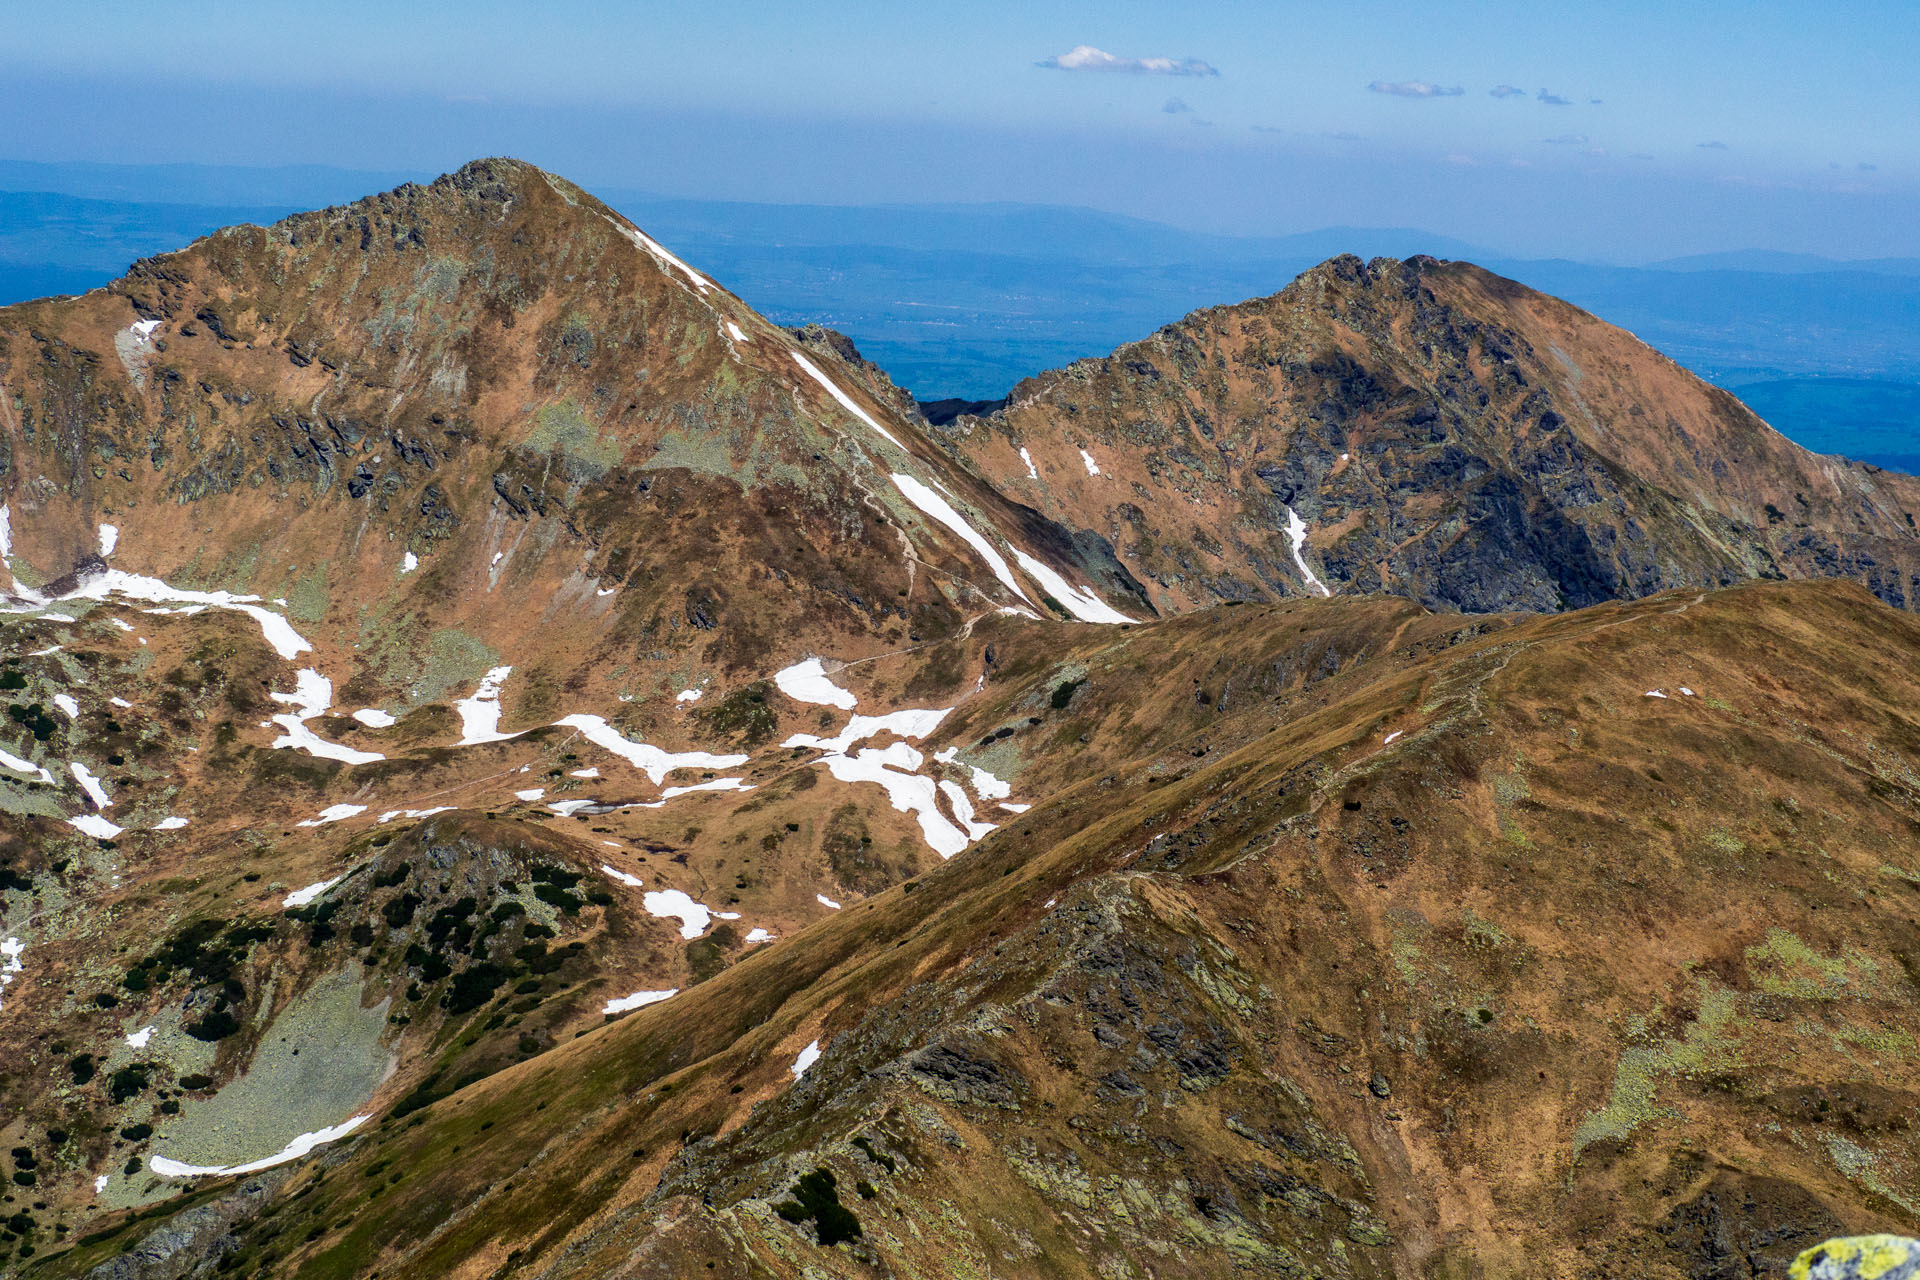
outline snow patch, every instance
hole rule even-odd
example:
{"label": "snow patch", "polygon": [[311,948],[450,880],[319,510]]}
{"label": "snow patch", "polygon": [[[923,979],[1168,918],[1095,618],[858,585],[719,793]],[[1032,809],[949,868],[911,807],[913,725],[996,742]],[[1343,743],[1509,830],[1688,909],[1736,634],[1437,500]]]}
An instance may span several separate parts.
{"label": "snow patch", "polygon": [[764,928],[757,927],[750,930],[745,937],[744,942],[749,945],[773,940],[777,936]]}
{"label": "snow patch", "polygon": [[99,546],[99,553],[102,558],[110,557],[116,548],[119,532],[117,526],[107,523],[102,523],[98,526]]}
{"label": "snow patch", "polygon": [[1286,508],[1288,515],[1288,534],[1294,559],[1308,586],[1317,590],[1324,597],[1330,597],[1332,593],[1328,587],[1317,578],[1302,555],[1306,545],[1309,527],[1289,504]]}
{"label": "snow patch", "polygon": [[822,894],[817,894],[816,899],[820,904],[831,909],[837,910],[841,909],[842,904],[829,898]]}
{"label": "snow patch", "polygon": [[122,708],[131,708],[133,704],[129,700],[116,696],[109,699],[111,705]]}
{"label": "snow patch", "polygon": [[125,1043],[129,1046],[136,1049],[144,1049],[157,1029],[153,1026],[149,1025],[125,1037]]}
{"label": "snow patch", "polygon": [[168,831],[180,829],[189,825],[189,819],[174,814],[163,819],[152,827],[152,831]]}
{"label": "snow patch", "polygon": [[914,506],[951,530],[978,553],[1002,584],[1023,600],[1031,601],[1015,579],[1005,560],[995,548],[980,534],[938,493],[915,477],[901,473],[892,473],[891,479]]}
{"label": "snow patch", "polygon": [[125,829],[97,814],[88,814],[68,819],[68,824],[83,832],[98,839],[109,840],[116,838]]}
{"label": "snow patch", "polygon": [[1079,453],[1087,472],[1091,476],[1098,476],[1102,473],[1094,458],[1084,449],[1080,449]]}
{"label": "snow patch", "polygon": [[1683,695],[1688,697],[1692,697],[1696,696],[1694,691],[1688,687],[1683,686],[1679,688],[1679,692]]}
{"label": "snow patch", "polygon": [[638,991],[626,997],[608,1000],[603,1008],[603,1014],[615,1014],[627,1012],[666,1000],[677,994],[678,988],[661,991]]}
{"label": "snow patch", "polygon": [[310,828],[344,820],[366,811],[369,806],[349,804],[336,804],[325,809],[314,819],[300,821],[297,826]]}
{"label": "snow patch", "polygon": [[797,1082],[821,1057],[820,1042],[816,1039],[808,1044],[797,1056],[789,1069]]}
{"label": "snow patch", "polygon": [[659,785],[668,772],[688,768],[731,768],[746,763],[749,757],[743,754],[721,755],[697,751],[670,753],[649,744],[631,741],[623,737],[600,716],[575,714],[556,722],[558,726],[575,728],[589,741],[619,756],[644,772],[655,785]]}
{"label": "snow patch", "polygon": [[323,714],[331,707],[332,683],[313,668],[305,668],[296,672],[296,689],[292,694],[273,693],[269,696],[275,701],[291,705],[295,710],[270,717],[270,722],[281,726],[284,732],[270,744],[274,749],[291,748],[303,750],[319,758],[332,759],[349,764],[363,764],[384,759],[382,753],[361,751],[322,739],[306,726],[306,722]]}
{"label": "snow patch", "polygon": [[0,993],[12,983],[16,975],[23,972],[24,967],[20,958],[24,951],[24,945],[17,937],[10,936],[0,943],[0,955],[5,957],[5,964],[0,966]]}
{"label": "snow patch", "polygon": [[725,324],[728,332],[735,341],[746,342],[751,340],[747,334],[732,320],[727,320]]}
{"label": "snow patch", "polygon": [[51,784],[55,781],[53,776],[44,768],[24,759],[12,755],[0,748],[0,765],[10,770],[36,776],[39,780]]}
{"label": "snow patch", "polygon": [[149,338],[161,322],[156,319],[148,319],[134,322],[130,327],[137,336],[143,339]]}
{"label": "snow patch", "polygon": [[85,765],[79,762],[71,762],[69,766],[71,773],[97,808],[104,809],[111,806],[112,802],[97,779]]}
{"label": "snow patch", "polygon": [[662,263],[682,272],[700,294],[705,295],[712,287],[710,282],[680,259],[637,228],[609,218],[620,233]]}
{"label": "snow patch", "polygon": [[1011,784],[982,768],[969,765],[974,792],[983,799],[1005,799],[1011,795]]}
{"label": "snow patch", "polygon": [[1039,480],[1036,467],[1027,448],[1023,445],[1019,450],[1019,454],[1026,467],[1028,479]]}
{"label": "snow patch", "polygon": [[[90,574],[72,591],[60,597],[62,601],[80,599],[103,601],[111,594],[149,603],[198,605],[242,612],[253,618],[261,627],[264,638],[283,659],[291,660],[302,652],[311,651],[312,645],[294,630],[285,617],[257,604],[258,596],[236,594],[224,591],[206,592],[175,589],[158,579],[111,569]],[[133,628],[113,618],[112,623],[129,632]]]}
{"label": "snow patch", "polygon": [[848,396],[806,357],[796,351],[789,352],[801,369],[823,387],[840,405],[894,445],[904,450],[905,446],[883,426]]}
{"label": "snow patch", "polygon": [[955,817],[965,830],[969,841],[978,841],[996,829],[995,824],[976,821],[972,803],[962,788],[954,782],[943,780],[939,784],[942,794],[946,795]]}
{"label": "snow patch", "polygon": [[385,824],[397,817],[406,817],[412,819],[423,819],[444,812],[452,811],[455,806],[440,806],[423,809],[404,809],[385,812],[378,819],[379,824]]}
{"label": "snow patch", "polygon": [[390,727],[396,723],[396,718],[386,711],[376,708],[364,708],[354,712],[352,718],[367,726],[375,728],[383,728]]}
{"label": "snow patch", "polygon": [[[775,673],[774,680],[780,690],[795,701],[852,710],[858,704],[854,694],[833,684],[826,675],[821,660],[814,656]],[[688,700],[684,692],[679,698]]]}
{"label": "snow patch", "polygon": [[569,776],[582,779],[595,779],[601,776],[598,767],[589,767],[569,772]]}
{"label": "snow patch", "polygon": [[607,864],[601,864],[601,870],[610,877],[630,887],[638,888],[644,886],[644,880],[639,877],[617,869]]}
{"label": "snow patch", "polygon": [[1016,814],[1022,814],[1033,807],[1029,804],[1003,802],[999,805],[1002,809]]}
{"label": "snow patch", "polygon": [[498,731],[502,711],[499,701],[500,688],[513,669],[510,664],[493,668],[486,672],[475,693],[468,698],[456,700],[455,707],[461,718],[463,734],[455,746],[465,746],[512,739],[520,734],[503,734]]}
{"label": "snow patch", "polygon": [[783,748],[808,747],[835,754],[844,754],[857,744],[885,732],[901,737],[923,739],[934,731],[952,708],[936,709],[916,709],[908,708],[876,716],[854,715],[833,739],[806,734],[794,734],[782,743]]}
{"label": "snow patch", "polygon": [[404,554],[400,572],[403,574],[412,572],[418,568],[418,558],[413,552],[409,551]]}
{"label": "snow patch", "polygon": [[165,1177],[222,1176],[253,1172],[304,1157],[316,1147],[345,1137],[371,1117],[363,1113],[337,1125],[297,1136],[278,1153],[240,1165],[216,1167],[193,1166],[158,1155],[149,1156],[149,1167],[153,1173]]}
{"label": "snow patch", "polygon": [[1105,624],[1130,624],[1136,620],[1113,609],[1090,590],[1073,587],[1053,569],[1021,550],[1015,548],[1015,554],[1022,568],[1040,584],[1044,592],[1060,601],[1072,615],[1080,621]]}
{"label": "snow patch", "polygon": [[1650,698],[1667,699],[1668,695],[1658,689],[1646,691],[1644,696]]}
{"label": "snow patch", "polygon": [[677,694],[675,699],[677,703],[688,703],[698,701],[703,694],[703,690],[696,688],[690,688],[681,691]]}
{"label": "snow patch", "polygon": [[662,918],[678,918],[681,922],[680,932],[683,939],[692,940],[704,934],[710,926],[713,913],[709,908],[693,899],[682,890],[662,890],[645,893],[642,904],[650,914]]}
{"label": "snow patch", "polygon": [[525,802],[538,801],[545,793],[545,788],[539,787],[514,792],[515,798]]}
{"label": "snow patch", "polygon": [[1383,745],[1390,744],[1402,736],[1404,731],[1400,731],[1396,730],[1387,734],[1383,740]]}
{"label": "snow patch", "polygon": [[52,700],[58,708],[71,720],[77,720],[80,714],[77,702],[71,695],[63,693],[53,695]]}
{"label": "snow patch", "polygon": [[344,879],[344,874],[321,882],[317,882],[288,894],[283,900],[283,909],[294,909],[308,906]]}

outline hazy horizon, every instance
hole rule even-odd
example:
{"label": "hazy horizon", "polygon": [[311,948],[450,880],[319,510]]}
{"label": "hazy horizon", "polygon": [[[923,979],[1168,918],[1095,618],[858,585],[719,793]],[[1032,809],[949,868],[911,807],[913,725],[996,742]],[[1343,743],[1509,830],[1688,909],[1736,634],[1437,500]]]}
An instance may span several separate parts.
{"label": "hazy horizon", "polygon": [[21,9],[0,17],[0,61],[14,86],[0,111],[21,160],[329,165],[352,170],[440,172],[480,155],[513,154],[588,185],[704,200],[839,205],[1005,201],[1091,208],[1213,234],[1273,235],[1331,226],[1418,227],[1522,256],[1639,261],[1755,248],[1845,258],[1920,255],[1920,117],[1904,52],[1920,38],[1920,9],[1860,0],[1821,8],[1622,4],[1601,13],[1543,13],[1521,4],[1212,6],[973,6],[962,19],[861,4],[808,13],[749,1],[718,19],[601,2],[547,6],[535,20],[502,3],[389,11],[358,0],[332,6],[327,24],[295,23],[290,5],[261,4],[213,22],[113,0],[85,12]]}

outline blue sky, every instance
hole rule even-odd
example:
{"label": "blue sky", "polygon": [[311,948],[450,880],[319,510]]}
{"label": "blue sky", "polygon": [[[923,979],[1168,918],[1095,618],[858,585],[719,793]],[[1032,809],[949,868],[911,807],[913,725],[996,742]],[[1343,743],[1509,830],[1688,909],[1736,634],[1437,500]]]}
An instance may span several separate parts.
{"label": "blue sky", "polygon": [[0,149],[15,159],[330,164],[353,168],[442,170],[478,154],[516,153],[587,183],[697,197],[837,203],[1009,200],[1088,205],[1217,232],[1282,233],[1328,225],[1419,226],[1511,252],[1639,260],[1671,253],[1762,247],[1850,256],[1920,255],[1920,3],[1879,0],[1740,4],[1711,0],[1562,5],[1349,0],[1345,3],[970,3],[966,5],[568,2],[156,4],[79,0],[67,5],[11,5],[0,16]]}

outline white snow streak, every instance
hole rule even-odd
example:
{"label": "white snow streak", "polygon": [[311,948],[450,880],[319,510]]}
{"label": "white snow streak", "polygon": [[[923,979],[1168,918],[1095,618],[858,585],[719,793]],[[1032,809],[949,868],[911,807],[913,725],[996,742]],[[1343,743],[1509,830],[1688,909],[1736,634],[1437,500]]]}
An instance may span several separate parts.
{"label": "white snow streak", "polygon": [[384,710],[376,708],[364,708],[354,712],[352,718],[369,727],[378,728],[390,727],[397,722],[394,716]]}
{"label": "white snow streak", "polygon": [[283,902],[283,908],[292,909],[309,905],[345,878],[341,875],[324,881],[311,884],[286,896]]}
{"label": "white snow streak", "polygon": [[322,811],[316,818],[299,822],[297,826],[310,828],[344,820],[366,811],[367,805],[343,804],[330,806]]}
{"label": "white snow streak", "polygon": [[748,755],[720,755],[697,751],[670,753],[649,744],[631,741],[623,737],[600,716],[575,714],[556,721],[557,725],[576,729],[589,741],[619,756],[644,772],[655,785],[660,785],[668,772],[688,768],[731,768],[748,762]]}
{"label": "white snow streak", "polygon": [[278,1153],[247,1163],[233,1166],[213,1167],[193,1166],[158,1155],[149,1156],[149,1167],[153,1173],[166,1177],[192,1177],[229,1175],[253,1172],[304,1157],[316,1147],[344,1137],[371,1117],[363,1113],[337,1125],[311,1133],[299,1135]]}
{"label": "white snow streak", "polygon": [[1027,448],[1023,445],[1019,450],[1019,454],[1026,467],[1028,478],[1035,480],[1039,479],[1036,467]]}
{"label": "white snow streak", "polygon": [[607,1000],[603,1010],[603,1014],[615,1014],[629,1011],[666,1000],[677,994],[678,988],[661,991],[638,991],[626,997]]}
{"label": "white snow streak", "polygon": [[789,1069],[797,1082],[821,1057],[819,1041],[816,1039],[808,1044],[799,1054]]}
{"label": "white snow streak", "polygon": [[1084,449],[1080,449],[1079,453],[1087,472],[1091,476],[1098,476],[1102,474],[1100,469],[1093,457]]}
{"label": "white snow streak", "polygon": [[800,368],[822,386],[843,407],[897,447],[904,449],[904,445],[883,426],[848,396],[806,357],[796,351],[789,352]]}
{"label": "white snow streak", "polygon": [[180,829],[189,825],[189,819],[174,814],[163,819],[152,827],[152,831],[168,831]]}
{"label": "white snow streak", "polygon": [[77,702],[71,695],[64,693],[54,694],[52,699],[56,706],[71,720],[77,720],[80,714]]}
{"label": "white snow streak", "polygon": [[643,887],[645,883],[643,879],[630,873],[617,869],[607,864],[601,864],[600,869],[610,877],[630,887],[638,888]]}
{"label": "white snow streak", "polygon": [[817,894],[816,899],[820,904],[831,909],[837,910],[841,909],[842,904],[829,898],[822,894]]}
{"label": "white snow streak", "polygon": [[712,287],[710,282],[680,259],[637,228],[623,224],[610,218],[610,222],[628,239],[664,264],[680,271],[686,276],[700,294],[705,295]]}
{"label": "white snow streak", "polygon": [[1090,590],[1074,587],[1053,569],[1016,547],[1015,554],[1023,569],[1039,583],[1045,592],[1061,602],[1074,617],[1085,622],[1108,624],[1128,624],[1136,620],[1113,609]]}
{"label": "white snow streak", "polygon": [[397,817],[406,817],[412,819],[423,819],[440,813],[452,811],[455,806],[441,806],[422,809],[406,809],[389,811],[382,814],[377,821],[381,824],[385,824]]}
{"label": "white snow streak", "polygon": [[68,824],[79,830],[98,839],[109,840],[116,838],[125,829],[97,814],[87,814],[68,819]]}
{"label": "white snow streak", "polygon": [[99,544],[99,554],[104,558],[111,556],[116,548],[119,532],[117,525],[102,523],[98,526]]}
{"label": "white snow streak", "polygon": [[901,473],[893,473],[890,478],[914,506],[954,532],[978,553],[1002,584],[1023,600],[1031,601],[1015,579],[1005,560],[995,548],[980,534],[938,493],[915,477]]}
{"label": "white snow streak", "polygon": [[97,779],[85,765],[79,762],[70,762],[69,770],[98,809],[111,808],[112,802]]}
{"label": "white snow streak", "polygon": [[0,765],[17,772],[36,776],[39,780],[51,784],[55,781],[53,776],[44,768],[24,759],[12,755],[0,748]]}
{"label": "white snow streak", "polygon": [[1303,552],[1307,542],[1308,526],[1288,504],[1288,534],[1291,544],[1293,557],[1308,586],[1318,590],[1321,595],[1329,597],[1332,593],[1328,587],[1317,578],[1304,559]]}

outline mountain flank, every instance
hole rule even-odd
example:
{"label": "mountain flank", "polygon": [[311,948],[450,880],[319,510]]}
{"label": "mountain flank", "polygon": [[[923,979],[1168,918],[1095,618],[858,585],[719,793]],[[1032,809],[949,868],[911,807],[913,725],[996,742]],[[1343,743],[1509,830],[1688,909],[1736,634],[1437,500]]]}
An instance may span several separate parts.
{"label": "mountain flank", "polygon": [[1463,263],[1341,257],[1320,265],[1272,297],[1198,312],[1138,343],[1020,384],[1001,413],[957,420],[943,436],[975,468],[1043,513],[1105,534],[1162,610],[1289,595],[1316,588],[1403,593],[1433,607],[1479,611],[1570,609],[1680,586],[1716,586],[1758,578],[1852,576],[1898,608],[1920,599],[1920,544],[1914,528],[1920,480],[1797,448],[1735,401],[1623,332],[1575,308]]}
{"label": "mountain flank", "polygon": [[1618,328],[1461,262],[1332,259],[1276,296],[1201,312],[1117,353],[1023,382],[1004,405],[920,406],[839,332],[772,325],[700,269],[570,183],[514,160],[492,160],[347,205],[216,233],[90,294],[0,311],[0,1192],[0,1271],[34,1277],[1068,1277],[1629,1275],[1691,1280],[1774,1274],[1829,1235],[1920,1227],[1914,1148],[1920,744],[1914,481],[1803,451]]}

